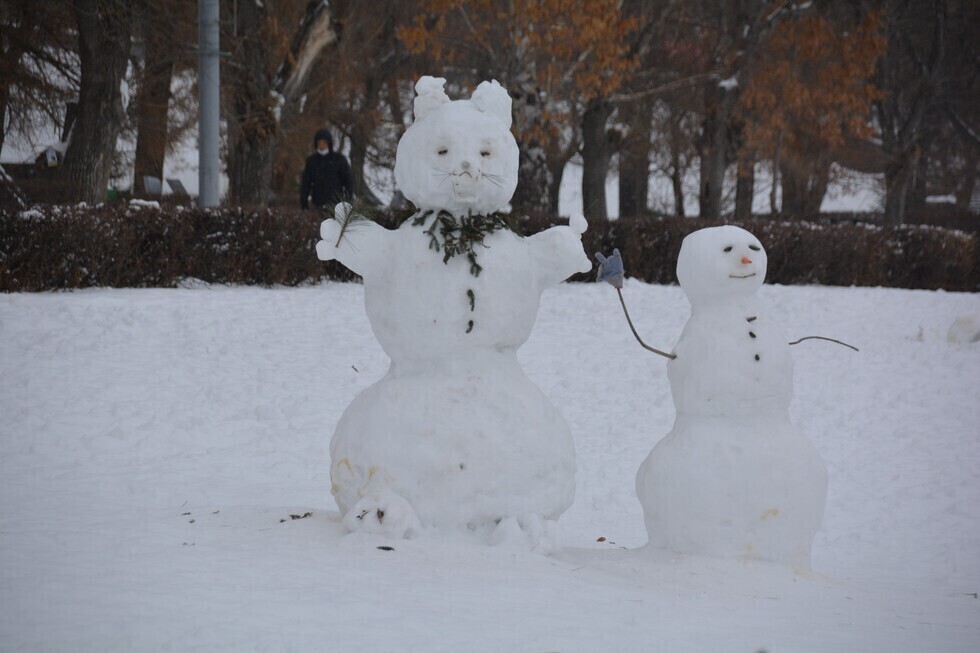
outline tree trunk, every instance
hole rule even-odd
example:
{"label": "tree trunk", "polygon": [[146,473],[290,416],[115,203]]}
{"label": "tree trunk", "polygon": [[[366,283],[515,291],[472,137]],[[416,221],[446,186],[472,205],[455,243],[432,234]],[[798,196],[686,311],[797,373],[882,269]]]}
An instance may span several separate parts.
{"label": "tree trunk", "polygon": [[830,162],[818,161],[814,165],[810,172],[803,208],[805,217],[815,217],[820,213],[820,209],[829,184],[830,172]]}
{"label": "tree trunk", "polygon": [[818,214],[829,183],[829,176],[830,164],[820,160],[806,164],[804,168],[785,162],[781,164],[782,213],[800,219],[812,218]]}
{"label": "tree trunk", "polygon": [[373,75],[368,75],[364,82],[363,105],[365,110],[361,111],[351,126],[350,162],[354,179],[354,192],[356,196],[373,204],[381,204],[373,192],[368,186],[364,176],[364,170],[369,142],[377,124],[378,116],[377,112],[370,110],[378,103],[380,92],[380,81]]}
{"label": "tree trunk", "polygon": [[652,127],[651,115],[652,109],[649,102],[637,102],[627,109],[626,121],[629,125],[629,133],[619,152],[619,199],[621,216],[638,216],[648,212],[647,200],[649,192],[649,163]]}
{"label": "tree trunk", "polygon": [[149,26],[145,35],[146,43],[145,66],[142,81],[137,94],[137,136],[134,167],[134,192],[146,192],[144,177],[149,176],[155,177],[163,181],[164,165],[167,145],[168,113],[170,97],[170,88],[174,67],[172,48]]}
{"label": "tree trunk", "polygon": [[2,154],[3,146],[5,141],[6,129],[6,121],[7,107],[9,100],[9,92],[6,84],[1,82],[0,83],[0,154]]}
{"label": "tree trunk", "polygon": [[771,162],[772,176],[769,198],[770,204],[770,212],[772,217],[776,217],[781,215],[780,207],[777,200],[778,190],[781,185],[780,173],[781,167],[781,144],[783,135],[781,131],[777,136],[776,144],[773,158]]}
{"label": "tree trunk", "polygon": [[227,168],[229,180],[229,200],[235,204],[265,205],[270,198],[273,161],[273,150],[277,140],[278,121],[275,114],[272,81],[269,76],[266,55],[268,46],[263,37],[267,19],[265,5],[260,3],[242,2],[237,5],[237,31],[244,36],[237,49],[239,54],[234,62],[229,61],[222,73],[223,80],[227,78],[231,96],[224,103],[228,131]]}
{"label": "tree trunk", "polygon": [[564,145],[560,142],[552,143],[552,148],[546,151],[549,180],[547,191],[548,204],[547,210],[550,215],[559,215],[560,188],[568,162],[580,151],[580,143],[577,137],[571,139]]}
{"label": "tree trunk", "polygon": [[518,184],[512,199],[512,206],[515,211],[526,213],[543,213],[548,211],[550,207],[550,191],[553,181],[547,162],[546,153],[536,139],[519,142],[519,169]]}
{"label": "tree trunk", "polygon": [[548,213],[552,215],[558,215],[560,211],[560,188],[564,173],[564,166],[562,169],[552,172],[552,177],[548,189]]}
{"label": "tree trunk", "polygon": [[63,172],[71,199],[93,203],[104,202],[111,177],[115,149],[123,114],[120,85],[125,74],[130,48],[130,16],[121,6],[101,7],[99,0],[75,0],[74,4],[78,33],[80,69],[80,86],[78,115],[71,142],[66,152]]}
{"label": "tree trunk", "polygon": [[795,218],[801,218],[803,213],[803,199],[804,193],[800,176],[792,166],[783,161],[780,166],[780,180],[782,200],[781,205],[781,214]]}
{"label": "tree trunk", "polygon": [[725,174],[728,162],[728,123],[734,99],[734,93],[713,83],[707,87],[705,92],[707,108],[703,126],[701,150],[700,217],[715,221],[721,217],[721,205]]}
{"label": "tree trunk", "polygon": [[601,100],[595,100],[587,107],[582,119],[583,145],[582,149],[583,165],[582,193],[583,199],[583,210],[585,217],[591,220],[608,220],[608,213],[606,203],[605,183],[613,150],[611,141],[605,126],[614,109],[611,104]]}
{"label": "tree trunk", "polygon": [[967,163],[965,167],[966,174],[961,177],[955,187],[956,207],[962,210],[968,210],[970,205],[980,172],[980,150],[976,147],[968,149],[967,158]]}
{"label": "tree trunk", "polygon": [[669,120],[667,124],[668,134],[668,144],[671,160],[671,172],[670,177],[671,181],[675,215],[679,217],[684,217],[686,213],[683,182],[687,163],[684,159],[684,153],[688,150],[687,146],[688,140],[683,128],[684,112],[676,112],[668,103]]}
{"label": "tree trunk", "polygon": [[739,155],[736,190],[735,219],[746,220],[751,219],[754,197],[754,170],[755,158],[753,153],[746,152]]}
{"label": "tree trunk", "polygon": [[895,226],[903,224],[906,218],[907,201],[914,182],[915,172],[918,156],[907,154],[899,157],[886,167],[885,174],[886,199],[885,203],[884,224]]}
{"label": "tree trunk", "polygon": [[676,157],[671,175],[672,188],[675,210],[675,215],[679,217],[685,217],[685,211],[682,172]]}
{"label": "tree trunk", "polygon": [[367,183],[364,174],[365,163],[367,158],[367,148],[373,126],[369,129],[360,123],[356,123],[353,128],[350,143],[350,163],[354,180],[354,193],[359,199],[376,206],[380,206],[381,202]]}
{"label": "tree trunk", "polygon": [[517,82],[516,88],[511,89],[517,133],[522,136],[518,139],[519,157],[518,183],[511,201],[514,212],[539,213],[547,212],[550,207],[550,190],[553,183],[546,150],[538,140],[530,135],[540,130],[543,118],[538,90],[531,82],[529,76]]}

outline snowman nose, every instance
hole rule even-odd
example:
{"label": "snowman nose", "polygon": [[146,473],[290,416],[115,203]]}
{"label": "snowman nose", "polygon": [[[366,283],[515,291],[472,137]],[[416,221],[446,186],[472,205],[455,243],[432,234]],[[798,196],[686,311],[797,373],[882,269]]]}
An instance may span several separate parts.
{"label": "snowman nose", "polygon": [[741,263],[746,264],[751,264],[752,262],[752,260],[751,259],[747,257],[743,257],[741,260]]}
{"label": "snowman nose", "polygon": [[471,166],[470,162],[468,160],[464,160],[463,162],[462,160],[461,167],[465,170],[469,170]]}

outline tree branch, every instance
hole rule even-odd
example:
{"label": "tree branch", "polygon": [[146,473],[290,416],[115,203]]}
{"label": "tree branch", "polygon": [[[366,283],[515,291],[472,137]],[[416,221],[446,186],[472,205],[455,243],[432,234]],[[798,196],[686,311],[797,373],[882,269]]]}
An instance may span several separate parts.
{"label": "tree branch", "polygon": [[945,111],[950,118],[954,126],[968,139],[974,143],[974,145],[980,145],[980,134],[972,128],[954,111],[950,107],[946,106]]}
{"label": "tree branch", "polygon": [[652,96],[658,95],[689,86],[692,86],[710,80],[721,80],[721,70],[716,70],[672,81],[659,86],[644,90],[630,93],[615,93],[610,96],[609,101],[616,103],[622,103],[631,102]]}

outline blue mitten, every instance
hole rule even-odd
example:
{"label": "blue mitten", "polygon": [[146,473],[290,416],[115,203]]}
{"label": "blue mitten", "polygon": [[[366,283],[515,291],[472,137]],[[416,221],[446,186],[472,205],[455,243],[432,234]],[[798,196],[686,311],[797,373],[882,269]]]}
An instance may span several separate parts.
{"label": "blue mitten", "polygon": [[600,264],[597,276],[597,281],[605,281],[616,288],[621,290],[624,280],[624,272],[623,261],[617,247],[609,258],[600,253],[594,254]]}

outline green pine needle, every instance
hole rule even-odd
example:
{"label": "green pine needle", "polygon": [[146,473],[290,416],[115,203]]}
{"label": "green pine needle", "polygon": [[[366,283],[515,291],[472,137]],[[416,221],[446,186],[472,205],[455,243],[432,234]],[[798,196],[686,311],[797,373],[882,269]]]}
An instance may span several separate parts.
{"label": "green pine needle", "polygon": [[[478,245],[484,245],[484,239],[489,235],[501,229],[514,230],[509,216],[498,213],[483,215],[468,214],[457,219],[447,211],[441,210],[428,228],[423,232],[430,237],[430,248],[443,254],[443,262],[447,264],[454,256],[465,254],[470,264],[470,271],[476,278],[484,268],[477,262],[477,253],[474,248]],[[429,210],[417,215],[412,222],[413,226],[422,226],[433,212]]]}
{"label": "green pine needle", "polygon": [[377,208],[363,202],[359,202],[355,205],[351,205],[346,212],[343,218],[337,218],[335,213],[335,218],[340,223],[341,227],[337,240],[335,244],[335,248],[339,246],[348,229],[355,224],[368,221],[378,221],[372,219],[371,214],[378,212]]}

